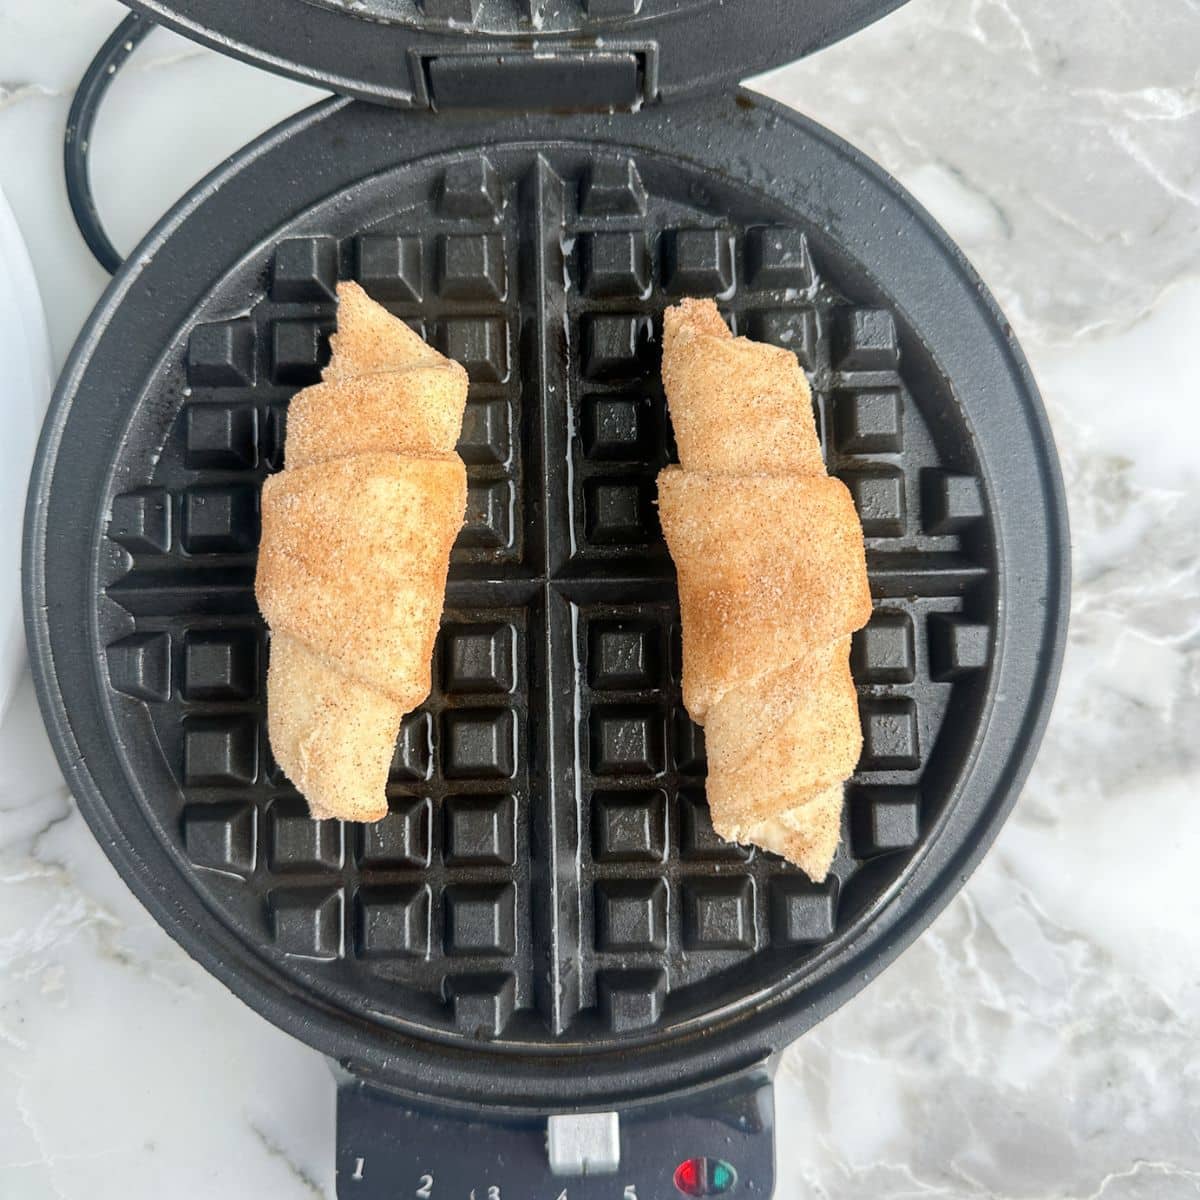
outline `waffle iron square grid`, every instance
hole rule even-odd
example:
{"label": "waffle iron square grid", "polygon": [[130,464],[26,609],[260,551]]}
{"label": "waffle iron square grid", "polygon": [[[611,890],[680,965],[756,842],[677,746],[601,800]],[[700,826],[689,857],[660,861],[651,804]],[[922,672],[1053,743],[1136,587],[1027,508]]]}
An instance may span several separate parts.
{"label": "waffle iron square grid", "polygon": [[[817,954],[856,916],[882,899],[935,829],[943,796],[966,755],[990,652],[993,574],[984,491],[973,465],[936,434],[946,412],[908,390],[898,318],[878,301],[852,302],[823,274],[803,229],[724,214],[698,181],[672,182],[661,164],[616,154],[555,161],[469,153],[430,174],[427,209],[396,212],[350,233],[285,236],[267,251],[253,307],[190,328],[180,395],[159,457],[113,499],[108,537],[119,548],[107,594],[124,615],[105,652],[120,720],[144,706],[180,794],[156,798],[164,829],[210,897],[269,956],[356,987],[376,1009],[434,1030],[530,1043],[596,1030],[619,1037],[653,1029],[670,1013],[707,1008],[753,973],[765,979]],[[654,476],[675,454],[657,367],[662,308],[687,294],[716,295],[734,331],[795,349],[813,384],[816,416],[829,467],[849,485],[864,524],[876,614],[854,641],[852,663],[863,713],[864,754],[848,793],[844,837],[829,881],[818,887],[773,855],[722,844],[707,819],[703,736],[680,703],[680,629],[673,572],[656,520]],[[455,549],[430,699],[404,722],[390,775],[388,816],[374,827],[308,821],[300,798],[272,760],[265,730],[265,675],[270,647],[252,593],[261,478],[283,465],[287,401],[327,360],[337,278],[353,278],[468,371],[472,382],[460,449],[470,478],[466,522]]]}

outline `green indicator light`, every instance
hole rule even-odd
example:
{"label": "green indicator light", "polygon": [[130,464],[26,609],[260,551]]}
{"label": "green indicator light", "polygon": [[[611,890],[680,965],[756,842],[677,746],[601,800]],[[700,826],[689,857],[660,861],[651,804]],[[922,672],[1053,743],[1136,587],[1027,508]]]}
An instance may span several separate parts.
{"label": "green indicator light", "polygon": [[714,1160],[710,1159],[708,1165],[708,1194],[713,1195],[725,1193],[733,1188],[737,1180],[736,1172],[731,1165],[721,1160]]}

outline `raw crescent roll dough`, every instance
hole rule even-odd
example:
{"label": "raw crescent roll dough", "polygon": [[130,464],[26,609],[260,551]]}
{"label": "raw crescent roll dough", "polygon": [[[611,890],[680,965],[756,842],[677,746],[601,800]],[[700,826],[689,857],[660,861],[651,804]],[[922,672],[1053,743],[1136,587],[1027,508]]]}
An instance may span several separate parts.
{"label": "raw crescent roll dough", "polygon": [[450,549],[462,525],[466,499],[465,467],[454,449],[461,427],[468,385],[464,369],[441,355],[353,284],[339,285],[338,332],[332,336],[333,355],[320,383],[297,394],[289,406],[285,470],[265,480],[262,496],[262,530],[256,586],[258,603],[271,628],[267,726],[275,759],[307,799],[314,819],[376,820],[387,813],[385,788],[401,718],[425,699],[431,684],[431,657],[442,611]]}
{"label": "raw crescent roll dough", "polygon": [[824,880],[839,840],[843,782],[854,770],[862,748],[857,699],[849,667],[850,634],[869,620],[871,607],[861,526],[848,489],[825,473],[806,380],[792,352],[732,336],[712,301],[685,300],[665,313],[662,373],[682,465],[664,469],[658,480],[661,524],[677,570],[683,632],[683,698],[691,717],[705,726],[708,763],[707,793],[715,831],[730,840],[755,843],[791,859],[816,881]]}

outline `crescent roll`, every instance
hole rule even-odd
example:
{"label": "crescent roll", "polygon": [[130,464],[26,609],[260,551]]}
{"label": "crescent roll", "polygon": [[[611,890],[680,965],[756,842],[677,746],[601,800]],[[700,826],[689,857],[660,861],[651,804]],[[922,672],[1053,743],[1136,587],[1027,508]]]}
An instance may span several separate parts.
{"label": "crescent roll", "polygon": [[849,667],[850,634],[869,620],[871,608],[861,525],[848,489],[825,472],[807,382],[793,352],[732,335],[712,301],[686,300],[665,312],[662,373],[681,463],[659,473],[660,520],[678,576],[683,636],[683,699],[691,717],[705,728],[708,763],[707,793],[714,829],[728,840],[756,844],[789,858],[818,883],[827,875],[840,835],[843,783],[857,765],[862,741],[856,694]]}
{"label": "crescent roll", "polygon": [[401,718],[424,701],[431,687],[431,658],[442,612],[450,550],[463,522],[466,499],[466,468],[456,452],[468,387],[466,371],[433,349],[353,282],[338,287],[338,328],[321,382],[298,393],[289,404],[285,470],[265,480],[262,493],[262,531],[256,582],[258,604],[272,631],[267,688],[269,736],[275,759],[306,798],[313,819],[377,820],[387,812],[385,789]]}

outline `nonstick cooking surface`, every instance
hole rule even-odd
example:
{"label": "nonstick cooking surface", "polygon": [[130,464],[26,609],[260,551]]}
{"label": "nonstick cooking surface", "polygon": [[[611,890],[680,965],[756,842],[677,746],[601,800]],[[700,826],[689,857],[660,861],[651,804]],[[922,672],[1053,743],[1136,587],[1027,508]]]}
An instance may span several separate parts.
{"label": "nonstick cooking surface", "polygon": [[349,10],[343,0],[301,0],[345,15],[389,23],[402,23],[426,30],[462,31],[466,29],[495,34],[575,32],[603,30],[607,27],[636,28],[663,16],[698,13],[717,6],[719,0],[537,0],[358,0]]}
{"label": "nonstick cooking surface", "polygon": [[[896,953],[957,886],[997,828],[1036,741],[1053,679],[1062,606],[1057,474],[1025,367],[967,266],[887,180],[826,134],[775,107],[741,97],[653,117],[513,118],[490,129],[333,101],[253,148],[163,224],[121,274],[65,373],[30,508],[31,629],[47,711],[87,815],[128,879],[189,949],[268,1015],[364,1072],[421,1092],[522,1102],[637,1094],[694,1081],[759,1056],[811,1024]],[[736,332],[794,348],[810,376],[828,465],[853,491],[864,525],[876,615],[853,643],[865,744],[831,878],[820,887],[774,856],[726,845],[713,835],[704,802],[704,742],[679,701],[680,638],[673,570],[656,521],[654,475],[674,454],[658,373],[662,308],[685,294],[717,295]],[[308,821],[303,801],[273,762],[264,724],[268,641],[253,595],[260,481],[283,464],[287,401],[326,361],[337,279],[353,278],[471,373],[461,450],[470,474],[467,520],[455,550],[430,700],[404,721],[389,785],[390,815],[374,826]]]}
{"label": "nonstick cooking surface", "polygon": [[[726,0],[356,0],[349,5],[343,0],[293,0],[332,10],[343,16],[385,23],[402,23],[424,31],[475,32],[503,35],[606,32],[617,26],[622,31],[644,29],[666,19],[710,20]],[[812,24],[826,6],[809,0],[791,0],[793,22]],[[734,0],[741,5],[743,18],[751,11],[745,0]]]}

